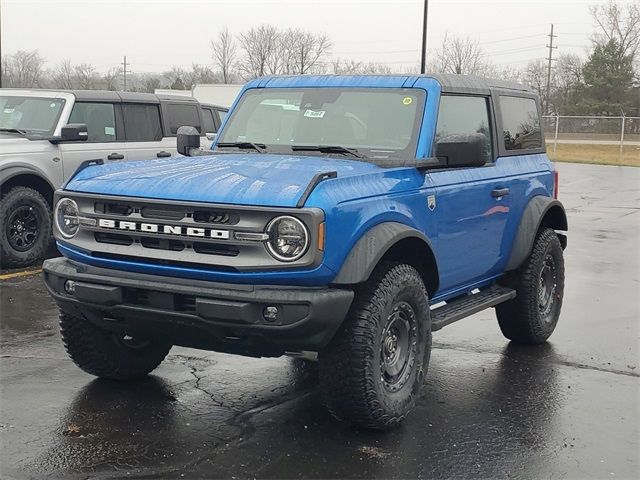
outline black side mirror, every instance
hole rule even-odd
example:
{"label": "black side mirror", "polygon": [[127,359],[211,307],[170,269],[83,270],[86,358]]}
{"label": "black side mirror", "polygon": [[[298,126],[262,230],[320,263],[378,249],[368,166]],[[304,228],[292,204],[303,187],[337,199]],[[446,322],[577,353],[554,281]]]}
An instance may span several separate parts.
{"label": "black side mirror", "polygon": [[191,126],[180,126],[177,131],[177,150],[181,155],[192,156],[192,150],[198,150],[200,147],[200,134],[197,129]]}
{"label": "black side mirror", "polygon": [[60,141],[86,141],[88,138],[88,132],[87,125],[82,123],[76,123],[74,124],[68,124],[62,127],[61,132]]}
{"label": "black side mirror", "polygon": [[442,160],[445,166],[450,167],[477,167],[482,166],[486,163],[487,155],[487,136],[481,133],[474,133],[472,134],[460,134],[450,135],[440,140],[436,145],[436,157]]}

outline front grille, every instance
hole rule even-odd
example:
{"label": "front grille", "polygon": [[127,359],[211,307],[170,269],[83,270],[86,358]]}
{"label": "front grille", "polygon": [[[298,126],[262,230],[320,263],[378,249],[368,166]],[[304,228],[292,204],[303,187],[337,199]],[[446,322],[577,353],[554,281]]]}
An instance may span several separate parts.
{"label": "front grille", "polygon": [[182,241],[157,238],[149,237],[141,237],[140,240],[141,245],[146,248],[161,250],[180,251],[184,250],[188,246]]}
{"label": "front grille", "polygon": [[278,215],[294,215],[301,218],[309,228],[312,239],[318,234],[318,226],[324,217],[318,209],[292,209],[149,199],[129,197],[69,193],[64,195],[76,200],[82,219],[79,231],[68,243],[82,251],[101,259],[129,261],[137,263],[231,272],[260,271],[276,267],[295,268],[318,264],[322,256],[314,249],[310,249],[301,260],[284,265],[269,253],[261,236],[238,235],[249,233],[264,233],[267,225]]}
{"label": "front grille", "polygon": [[104,202],[96,202],[94,209],[95,213],[99,213],[103,214],[123,216],[128,216],[134,213],[134,209],[130,205],[118,203]]}
{"label": "front grille", "polygon": [[111,233],[95,232],[94,235],[95,240],[99,243],[103,243],[115,245],[121,245],[128,246],[133,244],[133,238],[129,236]]}

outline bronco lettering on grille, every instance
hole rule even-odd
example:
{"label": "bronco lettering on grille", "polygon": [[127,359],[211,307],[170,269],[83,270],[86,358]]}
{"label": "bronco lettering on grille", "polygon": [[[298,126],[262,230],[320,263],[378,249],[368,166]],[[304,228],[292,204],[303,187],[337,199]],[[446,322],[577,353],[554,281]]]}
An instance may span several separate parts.
{"label": "bronco lettering on grille", "polygon": [[213,229],[197,227],[187,227],[171,225],[164,225],[149,223],[126,221],[120,221],[109,219],[98,219],[98,227],[107,228],[137,232],[142,233],[159,233],[173,235],[201,238],[224,239],[229,239],[230,235],[228,230]]}

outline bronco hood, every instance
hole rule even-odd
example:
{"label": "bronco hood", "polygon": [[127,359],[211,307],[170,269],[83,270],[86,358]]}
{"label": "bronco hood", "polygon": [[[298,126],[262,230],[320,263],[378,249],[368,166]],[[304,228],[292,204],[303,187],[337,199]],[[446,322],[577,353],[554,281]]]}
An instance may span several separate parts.
{"label": "bronco hood", "polygon": [[314,156],[293,156],[262,154],[215,154],[210,156],[196,157],[180,157],[158,160],[114,163],[86,168],[76,175],[66,186],[66,190],[88,193],[185,201],[280,207],[294,207],[316,173],[336,171],[339,177],[351,176],[380,171],[380,167],[364,162]]}

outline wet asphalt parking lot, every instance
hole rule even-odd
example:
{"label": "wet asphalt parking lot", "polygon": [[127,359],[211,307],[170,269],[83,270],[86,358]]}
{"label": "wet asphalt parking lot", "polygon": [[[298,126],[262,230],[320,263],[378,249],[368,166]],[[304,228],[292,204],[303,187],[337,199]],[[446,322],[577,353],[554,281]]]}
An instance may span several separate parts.
{"label": "wet asphalt parking lot", "polygon": [[565,298],[559,325],[547,345],[527,348],[509,344],[501,334],[491,309],[434,333],[434,348],[423,396],[403,426],[389,433],[361,432],[333,420],[321,403],[314,366],[287,358],[252,359],[174,347],[166,361],[145,381],[129,384],[97,380],[79,370],[65,355],[57,330],[57,310],[44,288],[38,274],[1,279],[0,437],[1,441],[0,474],[1,478],[338,478],[473,478],[484,477],[549,478],[639,478],[640,380],[639,340],[640,168],[560,164],[560,197],[568,211],[570,227]]}

